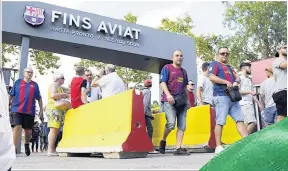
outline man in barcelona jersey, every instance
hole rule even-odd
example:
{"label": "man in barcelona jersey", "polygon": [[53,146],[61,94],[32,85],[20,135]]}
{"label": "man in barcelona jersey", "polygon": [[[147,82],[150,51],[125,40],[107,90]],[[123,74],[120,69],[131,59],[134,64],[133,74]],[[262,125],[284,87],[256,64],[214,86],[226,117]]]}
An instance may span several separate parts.
{"label": "man in barcelona jersey", "polygon": [[17,144],[21,135],[21,128],[25,129],[25,153],[28,157],[30,154],[29,141],[31,137],[33,125],[34,125],[35,111],[36,106],[35,105],[36,100],[38,100],[40,111],[39,115],[41,120],[43,120],[43,110],[42,99],[40,93],[39,87],[37,83],[31,80],[33,75],[33,70],[30,68],[26,68],[24,71],[24,79],[19,79],[14,83],[13,87],[10,92],[10,99],[12,102],[11,108],[12,116],[12,122],[11,124],[14,128],[13,133],[15,149],[17,146]]}

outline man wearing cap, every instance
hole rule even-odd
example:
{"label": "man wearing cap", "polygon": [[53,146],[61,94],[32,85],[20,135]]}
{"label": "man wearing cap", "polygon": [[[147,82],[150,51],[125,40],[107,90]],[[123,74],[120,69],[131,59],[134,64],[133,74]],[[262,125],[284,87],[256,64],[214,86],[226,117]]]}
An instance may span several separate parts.
{"label": "man wearing cap", "polygon": [[111,96],[117,94],[126,90],[126,87],[123,81],[118,75],[116,72],[116,68],[115,66],[111,64],[107,64],[105,67],[105,75],[99,79],[100,78],[95,78],[92,82],[91,87],[96,87],[100,86],[102,90],[102,98],[110,97]]}
{"label": "man wearing cap", "polygon": [[281,45],[277,48],[277,52],[275,56],[278,58],[273,61],[272,68],[273,74],[275,79],[275,83],[273,95],[272,94],[273,99],[276,104],[277,112],[278,113],[277,122],[281,121],[282,120],[287,117],[287,45]]}
{"label": "man wearing cap", "polygon": [[263,108],[262,106],[256,97],[256,93],[257,92],[253,91],[253,85],[251,80],[249,77],[250,74],[251,76],[251,64],[249,63],[241,63],[240,67],[241,73],[241,77],[240,75],[241,82],[239,85],[240,93],[242,97],[242,100],[239,102],[243,113],[244,115],[244,121],[246,125],[248,133],[250,134],[253,132],[256,125],[256,119],[254,109],[253,101],[258,104],[261,112]]}
{"label": "man wearing cap", "polygon": [[144,87],[142,91],[143,95],[143,101],[145,117],[146,122],[146,126],[149,137],[151,140],[152,142],[153,129],[151,121],[151,119],[153,119],[151,112],[151,92],[150,88],[152,87],[152,81],[149,79],[144,81]]}
{"label": "man wearing cap", "polygon": [[275,123],[275,122],[277,118],[277,109],[272,97],[273,91],[275,84],[275,80],[273,76],[272,67],[272,65],[270,65],[265,68],[265,71],[268,78],[262,82],[260,89],[260,100],[263,105],[262,105],[264,108],[261,114],[263,123],[264,123],[264,126],[267,126],[272,124]]}

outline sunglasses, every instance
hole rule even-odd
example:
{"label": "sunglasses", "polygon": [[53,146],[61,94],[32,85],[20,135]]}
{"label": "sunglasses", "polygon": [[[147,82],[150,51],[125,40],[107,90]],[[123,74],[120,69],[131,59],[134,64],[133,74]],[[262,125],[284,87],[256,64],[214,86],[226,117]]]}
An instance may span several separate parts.
{"label": "sunglasses", "polygon": [[63,77],[61,78],[59,78],[65,80],[65,78]]}
{"label": "sunglasses", "polygon": [[218,53],[223,56],[225,55],[229,56],[229,53],[223,52],[222,53]]}
{"label": "sunglasses", "polygon": [[92,74],[89,74],[85,76],[89,77],[87,76],[92,76]]}
{"label": "sunglasses", "polygon": [[24,71],[31,74],[33,74],[33,72],[31,71]]}

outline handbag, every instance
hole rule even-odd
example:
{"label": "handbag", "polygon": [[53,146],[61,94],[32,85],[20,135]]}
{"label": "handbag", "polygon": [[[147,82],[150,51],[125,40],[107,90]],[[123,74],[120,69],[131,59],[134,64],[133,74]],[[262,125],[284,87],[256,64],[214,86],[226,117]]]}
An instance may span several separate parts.
{"label": "handbag", "polygon": [[238,86],[234,86],[228,89],[228,90],[230,98],[232,102],[237,102],[243,99],[242,98],[242,97],[239,91],[239,87]]}
{"label": "handbag", "polygon": [[177,109],[185,107],[187,104],[187,95],[185,90],[182,94],[178,95],[173,95],[175,103],[174,104],[174,105]]}
{"label": "handbag", "polygon": [[[54,100],[54,105],[56,109],[62,111],[66,111],[72,108],[70,101],[70,100],[62,98],[63,99]],[[60,88],[60,92],[62,93],[63,92],[62,88]]]}
{"label": "handbag", "polygon": [[[175,109],[176,107],[177,109],[185,107],[187,104],[188,97],[187,96],[186,92],[185,90],[182,94],[176,95],[172,95],[174,99],[175,104],[174,102]],[[185,75],[183,70],[181,67],[181,71],[183,75],[183,79],[185,76]]]}
{"label": "handbag", "polygon": [[[225,85],[220,85],[220,87],[226,91],[229,95],[231,102],[237,102],[243,99],[242,98],[242,97],[240,93],[239,88],[238,86],[234,86],[230,88],[226,88],[228,87]],[[230,67],[231,66],[227,66],[232,74],[232,76],[234,79],[235,80],[232,70]]]}
{"label": "handbag", "polygon": [[55,100],[54,103],[55,107],[57,110],[66,111],[70,109],[71,109],[72,106],[71,105],[70,101],[66,99],[58,99],[60,100]]}

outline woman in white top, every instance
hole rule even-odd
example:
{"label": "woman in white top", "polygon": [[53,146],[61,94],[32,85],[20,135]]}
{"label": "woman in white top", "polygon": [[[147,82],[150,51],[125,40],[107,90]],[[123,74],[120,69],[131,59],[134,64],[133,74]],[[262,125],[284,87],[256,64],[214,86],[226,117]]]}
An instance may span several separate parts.
{"label": "woman in white top", "polygon": [[0,117],[0,171],[6,171],[11,169],[12,165],[16,158],[15,148],[14,146],[13,139],[13,135],[10,123],[9,114],[9,99],[8,94],[4,80],[4,77],[0,67]]}

